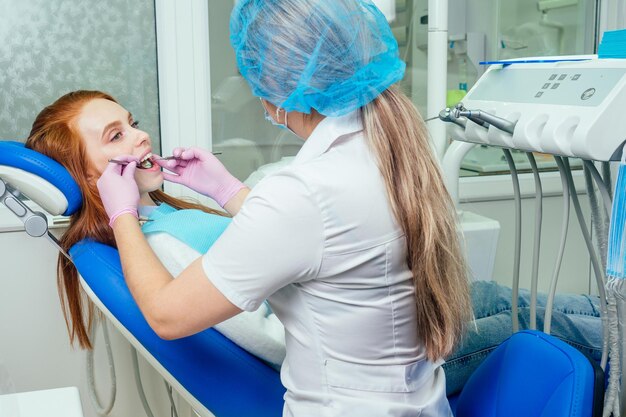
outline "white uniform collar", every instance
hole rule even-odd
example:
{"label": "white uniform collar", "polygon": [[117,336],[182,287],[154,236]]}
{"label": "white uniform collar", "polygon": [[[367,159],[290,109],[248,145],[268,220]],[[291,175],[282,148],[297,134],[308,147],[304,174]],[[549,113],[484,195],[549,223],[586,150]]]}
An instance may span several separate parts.
{"label": "white uniform collar", "polygon": [[347,135],[359,132],[363,130],[363,125],[361,119],[359,110],[356,110],[341,117],[327,117],[319,123],[310,136],[306,141],[294,159],[293,163],[300,164],[308,161],[326,152],[338,139]]}

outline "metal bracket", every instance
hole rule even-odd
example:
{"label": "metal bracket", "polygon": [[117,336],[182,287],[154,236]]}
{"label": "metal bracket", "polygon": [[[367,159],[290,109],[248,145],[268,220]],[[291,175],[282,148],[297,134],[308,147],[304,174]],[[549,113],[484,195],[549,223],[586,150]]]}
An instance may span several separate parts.
{"label": "metal bracket", "polygon": [[20,192],[0,178],[0,202],[10,210],[15,216],[19,218],[22,223],[27,234],[33,237],[45,237],[66,257],[71,261],[71,257],[61,246],[59,242],[53,234],[49,231],[47,218],[42,212],[35,212],[32,210],[19,199]]}

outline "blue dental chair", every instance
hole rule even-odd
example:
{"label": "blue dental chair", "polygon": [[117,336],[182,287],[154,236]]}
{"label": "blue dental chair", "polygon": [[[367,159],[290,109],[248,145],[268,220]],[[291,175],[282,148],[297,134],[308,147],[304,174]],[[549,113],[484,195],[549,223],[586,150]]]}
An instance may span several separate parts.
{"label": "blue dental chair", "polygon": [[[208,329],[195,335],[174,341],[166,341],[159,338],[148,325],[132,297],[125,283],[117,250],[101,243],[84,240],[72,247],[69,253],[80,274],[83,288],[91,299],[116,326],[129,341],[163,376],[202,417],[214,415],[218,417],[277,417],[282,415],[284,390],[278,372],[213,329]],[[16,189],[36,202],[52,215],[70,215],[79,209],[82,201],[80,190],[65,168],[48,157],[26,148],[19,142],[0,141],[0,201],[23,221],[26,231],[32,236],[49,238],[58,248],[58,241],[49,233],[46,215],[34,212],[17,198]]]}
{"label": "blue dental chair", "polygon": [[[234,417],[277,417],[282,415],[284,389],[276,371],[223,336],[213,328],[177,341],[163,341],[151,330],[134,301],[125,283],[118,254],[114,248],[92,241],[82,241],[70,249],[70,255],[80,274],[83,287],[91,299],[142,354],[201,416]],[[553,337],[537,331],[522,331],[515,334],[497,348],[474,373],[458,397],[450,398],[457,417],[594,417],[602,415],[603,376],[581,352]],[[58,248],[58,242],[49,234],[46,217],[34,212],[17,198],[16,188],[54,215],[70,215],[80,208],[81,202],[80,190],[66,170],[53,160],[24,147],[21,143],[0,141],[0,201],[21,219],[29,235],[49,238]]]}

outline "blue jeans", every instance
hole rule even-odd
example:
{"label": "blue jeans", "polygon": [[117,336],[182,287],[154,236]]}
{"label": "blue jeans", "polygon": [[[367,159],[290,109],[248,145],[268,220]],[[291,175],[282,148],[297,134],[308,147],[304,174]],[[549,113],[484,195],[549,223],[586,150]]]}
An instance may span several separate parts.
{"label": "blue jeans", "polygon": [[[471,374],[480,364],[498,345],[512,334],[511,305],[511,288],[500,285],[492,281],[477,281],[472,283],[471,290],[475,321],[470,323],[467,334],[458,349],[447,358],[443,368],[445,369],[448,395],[452,395],[460,391]],[[565,294],[557,294],[554,301],[551,328],[551,334],[574,346],[599,363],[602,351],[602,325],[600,319],[599,300],[597,296]],[[519,289],[519,319],[520,329],[529,328],[530,294],[528,290]],[[542,330],[547,295],[539,293],[537,304],[537,329]]]}

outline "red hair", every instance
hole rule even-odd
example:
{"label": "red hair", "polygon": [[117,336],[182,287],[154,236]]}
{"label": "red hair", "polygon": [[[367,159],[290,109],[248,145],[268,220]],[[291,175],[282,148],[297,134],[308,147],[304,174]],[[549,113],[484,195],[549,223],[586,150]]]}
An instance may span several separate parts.
{"label": "red hair", "polygon": [[[94,179],[86,173],[96,171],[87,156],[83,141],[75,125],[75,121],[85,105],[93,99],[103,99],[118,102],[108,94],[97,91],[86,91],[82,90],[66,94],[40,112],[34,122],[29,136],[26,142],[27,147],[50,157],[64,166],[80,187],[83,202],[80,209],[71,216],[69,227],[60,240],[61,245],[66,251],[79,241],[89,238],[115,247],[115,240],[112,230],[108,225],[109,220],[102,203]],[[71,343],[78,341],[80,348],[92,349],[92,344],[88,336],[94,319],[94,310],[93,305],[82,291],[75,266],[64,255],[59,255],[57,267],[57,287]],[[159,190],[149,193],[154,202],[163,202],[179,209],[198,209],[210,213],[224,215],[224,214],[198,204],[183,201],[170,196]]]}

